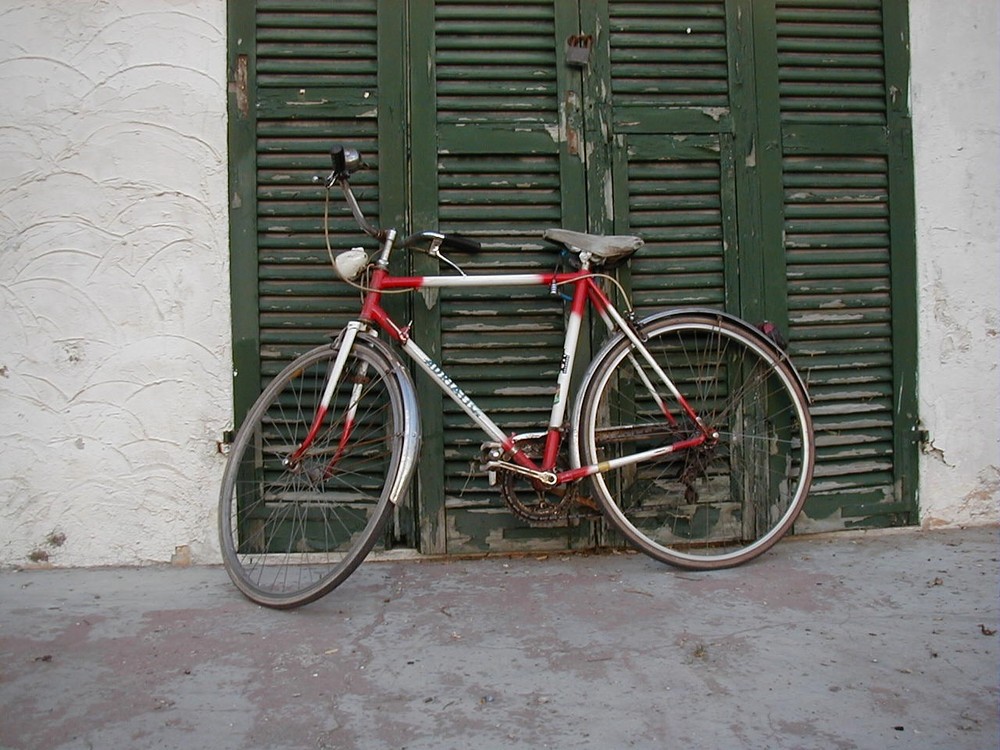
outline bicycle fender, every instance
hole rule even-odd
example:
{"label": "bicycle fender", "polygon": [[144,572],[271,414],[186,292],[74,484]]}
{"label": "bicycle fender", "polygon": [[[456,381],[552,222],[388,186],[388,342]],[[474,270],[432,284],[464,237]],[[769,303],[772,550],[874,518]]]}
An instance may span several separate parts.
{"label": "bicycle fender", "polygon": [[[422,439],[419,408],[414,385],[411,377],[399,355],[370,331],[362,329],[358,331],[355,341],[355,346],[361,345],[370,347],[382,355],[389,364],[402,393],[403,402],[404,430],[402,452],[397,479],[390,492],[390,501],[397,506],[402,501],[418,462]],[[342,330],[330,346],[337,347],[343,338]]]}
{"label": "bicycle fender", "polygon": [[755,336],[770,347],[773,354],[789,368],[806,397],[807,403],[811,405],[812,401],[805,381],[785,350],[769,339],[760,328],[733,314],[715,309],[695,306],[688,306],[659,311],[637,321],[636,325],[639,330],[645,325],[671,318],[694,315],[699,316],[709,316],[719,319],[723,319],[751,335]]}
{"label": "bicycle fender", "polygon": [[[812,403],[804,380],[786,353],[765,337],[761,331],[746,321],[732,314],[715,309],[690,306],[661,311],[636,321],[635,327],[641,337],[644,326],[673,318],[690,317],[710,318],[716,321],[725,320],[760,341],[776,359],[786,364],[806,398],[808,404]],[[581,464],[578,429],[584,398],[588,391],[596,371],[611,351],[628,337],[619,330],[606,341],[592,359],[583,377],[574,402],[571,416],[570,463],[573,469],[580,468]]]}

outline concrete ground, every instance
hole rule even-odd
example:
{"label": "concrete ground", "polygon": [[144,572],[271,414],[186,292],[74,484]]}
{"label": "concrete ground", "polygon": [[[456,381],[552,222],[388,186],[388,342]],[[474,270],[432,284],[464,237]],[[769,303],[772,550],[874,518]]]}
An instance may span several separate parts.
{"label": "concrete ground", "polygon": [[596,748],[818,748],[929,748],[982,750],[998,748],[998,530],[981,528],[932,532],[848,533],[787,540],[750,566],[714,573],[683,573],[634,554],[562,555],[453,561],[367,562],[345,585],[314,605],[287,613],[263,609],[242,598],[220,568],[163,568],[0,572],[0,748],[268,748]]}

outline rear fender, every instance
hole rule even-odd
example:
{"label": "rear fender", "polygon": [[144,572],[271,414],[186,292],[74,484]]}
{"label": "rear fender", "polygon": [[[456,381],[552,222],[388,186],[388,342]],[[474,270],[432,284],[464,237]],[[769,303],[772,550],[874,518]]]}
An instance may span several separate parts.
{"label": "rear fender", "polygon": [[[694,307],[682,307],[658,312],[635,322],[635,329],[641,338],[643,329],[650,325],[675,318],[686,318],[709,325],[718,325],[722,320],[751,336],[777,360],[786,364],[806,398],[808,404],[812,404],[805,382],[786,353],[757,328],[744,320],[732,314],[710,308]],[[578,429],[584,401],[596,372],[604,360],[626,337],[623,332],[619,331],[608,339],[594,357],[584,375],[573,406],[571,421],[573,432],[570,443],[570,458],[571,468],[580,468],[581,463]]]}
{"label": "rear fender", "polygon": [[808,404],[812,403],[806,383],[785,350],[772,340],[759,328],[733,314],[711,308],[697,307],[692,306],[675,308],[658,312],[637,321],[636,326],[640,331],[645,325],[677,317],[693,317],[710,318],[717,321],[723,320],[758,338],[761,342],[767,345],[775,356],[789,367],[806,397]]}

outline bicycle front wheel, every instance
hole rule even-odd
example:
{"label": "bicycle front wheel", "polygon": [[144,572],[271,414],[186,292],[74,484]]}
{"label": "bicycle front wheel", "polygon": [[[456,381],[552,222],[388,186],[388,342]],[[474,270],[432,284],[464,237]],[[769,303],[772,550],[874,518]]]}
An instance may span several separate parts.
{"label": "bicycle front wheel", "polygon": [[219,509],[219,529],[225,567],[236,586],[253,601],[273,608],[291,608],[316,600],[344,581],[378,542],[391,512],[406,460],[403,452],[414,449],[407,441],[405,402],[397,366],[376,348],[359,341],[352,348],[326,414],[320,420],[308,449],[295,455],[311,430],[338,351],[336,346],[319,347],[296,359],[270,382],[247,415],[233,443],[224,476]]}
{"label": "bicycle front wheel", "polygon": [[[696,448],[681,449],[643,462],[631,463],[594,475],[593,485],[608,519],[632,544],[658,560],[689,569],[712,569],[739,565],[763,553],[790,529],[805,500],[811,481],[815,458],[814,440],[806,393],[794,371],[774,344],[748,327],[711,314],[693,314],[650,321],[639,330],[647,351],[704,423],[717,437]],[[690,418],[644,356],[625,338],[606,351],[595,365],[584,392],[579,417],[579,448],[582,465],[593,465],[692,439],[702,434],[700,426]]]}

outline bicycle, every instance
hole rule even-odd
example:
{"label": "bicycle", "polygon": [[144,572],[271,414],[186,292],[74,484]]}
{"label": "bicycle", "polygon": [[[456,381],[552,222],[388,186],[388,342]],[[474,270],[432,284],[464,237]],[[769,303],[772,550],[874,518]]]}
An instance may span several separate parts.
{"label": "bicycle", "polygon": [[[626,260],[644,244],[640,237],[591,235],[556,228],[543,233],[575,266],[549,273],[468,275],[441,250],[477,251],[481,243],[464,236],[424,230],[399,241],[396,229],[378,229],[366,219],[350,185],[350,176],[363,165],[358,151],[337,144],[332,151],[333,169],[325,182],[329,225],[329,192],[338,185],[359,227],[380,244],[371,257],[360,247],[334,256],[327,231],[327,250],[339,277],[362,290],[361,312],[327,343],[296,358],[265,387],[232,442],[220,496],[219,529],[226,571],[243,594],[266,607],[291,608],[316,600],[343,582],[377,544],[395,507],[404,500],[417,462],[421,439],[418,397],[401,351],[486,434],[480,465],[517,514],[542,525],[561,518],[574,506],[599,508],[612,527],[637,548],[655,559],[687,569],[706,570],[739,565],[767,551],[790,529],[805,501],[814,471],[815,447],[806,386],[777,340],[735,316],[708,308],[679,308],[637,319],[630,307],[622,314],[603,287],[618,283],[603,271]],[[536,432],[508,435],[414,342],[409,325],[399,326],[382,306],[383,295],[433,288],[534,286],[559,294],[570,289],[563,354],[548,424]],[[586,370],[569,411],[569,394],[584,311],[589,305],[608,328],[608,337]],[[425,250],[452,272],[426,276],[398,276],[389,272],[390,257],[398,250]],[[597,503],[583,491],[588,483]]]}

